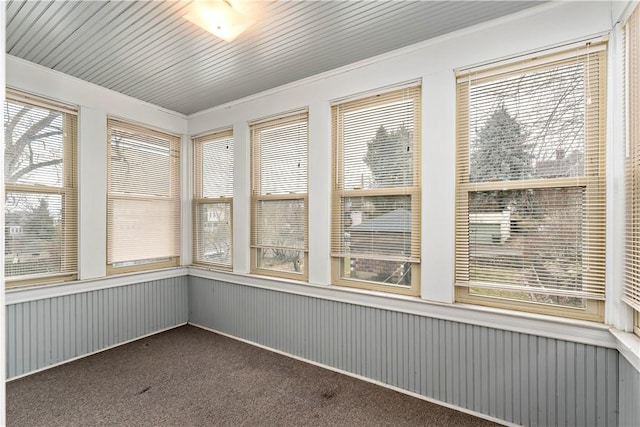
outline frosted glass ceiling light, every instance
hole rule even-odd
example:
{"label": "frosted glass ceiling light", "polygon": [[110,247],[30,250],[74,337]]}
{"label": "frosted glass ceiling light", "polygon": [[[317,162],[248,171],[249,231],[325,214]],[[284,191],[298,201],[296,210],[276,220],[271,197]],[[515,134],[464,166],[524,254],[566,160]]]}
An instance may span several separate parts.
{"label": "frosted glass ceiling light", "polygon": [[183,17],[225,41],[230,42],[249,27],[254,21],[250,14],[250,9],[237,0],[210,0],[206,1],[200,1],[195,3],[190,13]]}

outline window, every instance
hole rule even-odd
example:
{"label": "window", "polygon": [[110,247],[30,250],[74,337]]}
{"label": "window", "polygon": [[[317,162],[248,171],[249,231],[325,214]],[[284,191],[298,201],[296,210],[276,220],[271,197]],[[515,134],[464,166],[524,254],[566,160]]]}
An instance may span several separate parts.
{"label": "window", "polygon": [[180,208],[179,185],[180,158],[179,153],[180,137],[114,119],[108,118],[108,213],[107,236],[108,250],[107,256],[108,270],[109,274],[175,266],[179,265],[180,237]]}
{"label": "window", "polygon": [[252,183],[251,202],[252,216],[251,249],[251,271],[255,273],[306,280],[308,251],[307,234],[307,183],[308,123],[307,112],[251,124],[252,168]]}
{"label": "window", "polygon": [[77,279],[77,170],[76,161],[77,139],[77,110],[72,107],[29,95],[9,90],[6,97],[4,122],[5,132],[5,278],[7,287],[58,282]]}
{"label": "window", "polygon": [[571,50],[480,70],[465,71],[458,74],[457,95],[456,290],[458,301],[593,320],[603,320],[605,257],[605,82],[605,43],[591,42]]}
{"label": "window", "polygon": [[195,182],[194,213],[194,263],[208,265],[216,267],[230,269],[232,260],[232,230],[233,184],[233,138],[232,131],[228,130],[194,138]]}
{"label": "window", "polygon": [[626,181],[627,225],[626,223],[625,286],[624,301],[634,309],[634,319],[635,333],[640,335],[640,129],[638,125],[640,121],[640,8],[636,8],[625,26],[626,44],[626,62],[627,70],[625,78],[627,87],[626,100],[627,122],[626,121],[627,139]]}
{"label": "window", "polygon": [[420,117],[421,105],[420,86],[413,86],[386,93],[334,104],[332,108],[333,130],[333,163],[332,242],[332,280],[334,284],[413,295],[419,294],[420,268]]}

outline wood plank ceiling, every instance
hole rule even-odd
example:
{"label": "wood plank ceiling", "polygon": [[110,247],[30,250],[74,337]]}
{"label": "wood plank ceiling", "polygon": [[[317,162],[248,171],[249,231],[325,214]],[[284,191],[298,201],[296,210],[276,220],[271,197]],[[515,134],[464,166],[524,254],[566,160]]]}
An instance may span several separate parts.
{"label": "wood plank ceiling", "polygon": [[231,43],[224,42],[183,18],[193,4],[187,1],[13,1],[6,2],[6,21],[7,53],[20,58],[180,113],[190,114],[360,60],[538,5],[538,1],[286,1],[260,2],[260,17],[256,23]]}

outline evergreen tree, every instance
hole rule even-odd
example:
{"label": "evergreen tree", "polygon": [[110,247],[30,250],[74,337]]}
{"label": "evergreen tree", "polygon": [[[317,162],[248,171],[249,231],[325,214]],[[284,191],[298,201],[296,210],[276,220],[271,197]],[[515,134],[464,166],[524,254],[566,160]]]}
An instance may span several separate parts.
{"label": "evergreen tree", "polygon": [[388,131],[381,125],[377,130],[374,138],[367,142],[367,151],[363,159],[372,172],[376,188],[396,187],[409,186],[413,185],[413,131],[402,126],[396,130]]}
{"label": "evergreen tree", "polygon": [[521,127],[517,120],[510,115],[504,106],[500,106],[493,113],[479,132],[477,138],[472,144],[470,180],[474,182],[503,181],[529,179],[533,173],[532,158],[532,146],[526,140],[526,136],[522,131]]}
{"label": "evergreen tree", "polygon": [[[528,179],[533,176],[532,153],[533,145],[527,142],[527,138],[517,120],[511,116],[504,106],[499,106],[491,115],[479,132],[471,147],[470,164],[470,182],[508,181]],[[530,190],[510,190],[476,193],[470,198],[471,210],[477,212],[492,212],[501,211],[510,207],[521,215],[528,216],[535,215],[535,200]]]}
{"label": "evergreen tree", "polygon": [[24,227],[26,235],[30,237],[48,241],[54,240],[56,233],[56,229],[53,218],[51,217],[47,200],[43,198],[41,198],[38,205],[31,210],[26,219]]}

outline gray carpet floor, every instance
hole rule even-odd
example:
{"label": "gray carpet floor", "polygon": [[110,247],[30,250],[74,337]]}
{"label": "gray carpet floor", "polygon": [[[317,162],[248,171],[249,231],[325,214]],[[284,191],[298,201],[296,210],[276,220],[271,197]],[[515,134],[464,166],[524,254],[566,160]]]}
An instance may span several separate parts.
{"label": "gray carpet floor", "polygon": [[492,426],[490,422],[250,345],[191,326],[184,326],[7,383],[7,421],[9,426],[327,426]]}

